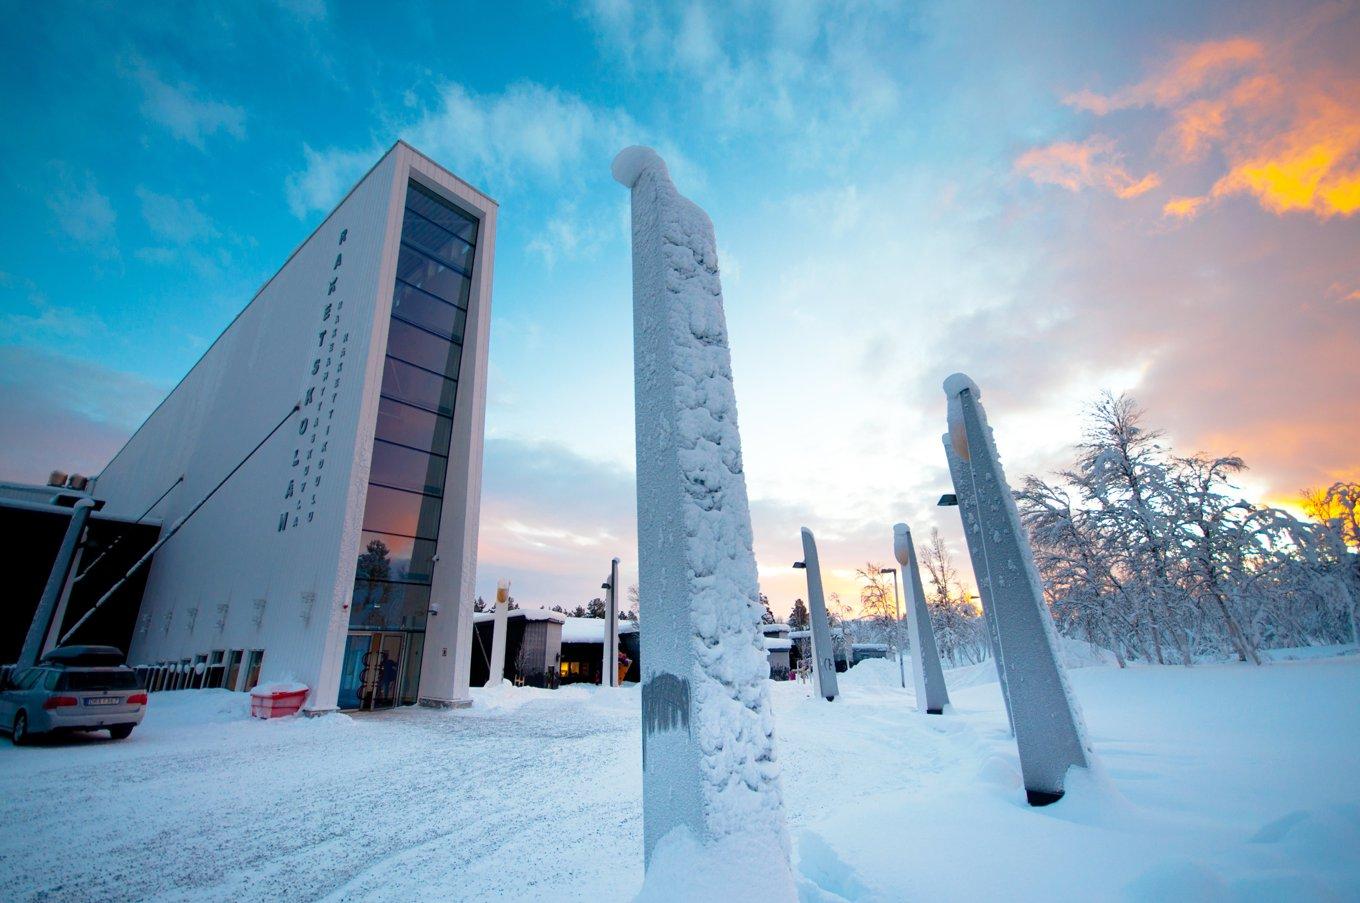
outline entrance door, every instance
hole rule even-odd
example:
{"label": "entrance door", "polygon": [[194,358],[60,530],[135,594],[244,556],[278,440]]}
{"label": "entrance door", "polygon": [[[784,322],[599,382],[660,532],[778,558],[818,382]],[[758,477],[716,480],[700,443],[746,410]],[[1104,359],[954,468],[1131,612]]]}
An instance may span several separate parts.
{"label": "entrance door", "polygon": [[343,661],[338,704],[341,709],[370,710],[394,707],[399,701],[405,637],[402,633],[351,632],[347,638]]}

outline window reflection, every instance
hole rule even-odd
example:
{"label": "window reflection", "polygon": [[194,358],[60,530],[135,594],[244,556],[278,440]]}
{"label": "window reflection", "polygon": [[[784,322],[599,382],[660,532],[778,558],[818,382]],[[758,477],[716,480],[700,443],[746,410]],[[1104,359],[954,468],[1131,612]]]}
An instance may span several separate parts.
{"label": "window reflection", "polygon": [[381,390],[381,394],[445,415],[452,415],[457,383],[390,357],[385,360],[384,376]]}
{"label": "window reflection", "polygon": [[387,398],[381,398],[379,405],[377,421],[376,438],[386,440],[421,450],[442,453],[448,450],[452,421],[448,418]]}
{"label": "window reflection", "polygon": [[445,458],[379,440],[375,440],[369,480],[373,483],[435,495],[442,495],[446,465]]}
{"label": "window reflection", "polygon": [[467,307],[470,282],[466,277],[455,270],[445,266],[411,247],[403,245],[398,255],[397,277],[407,283],[461,307]]}
{"label": "window reflection", "polygon": [[361,551],[357,576],[367,579],[387,579],[414,582],[430,582],[436,545],[434,541],[398,535],[364,531],[361,540]]}
{"label": "window reflection", "polygon": [[463,342],[466,314],[463,310],[399,281],[396,285],[393,302],[393,315],[416,325],[452,339],[457,342]]}
{"label": "window reflection", "polygon": [[431,191],[412,181],[409,186],[406,206],[456,235],[471,243],[475,243],[477,239],[477,225],[476,218],[457,209],[445,199],[437,197]]}
{"label": "window reflection", "polygon": [[418,213],[408,209],[405,214],[402,236],[402,240],[408,242],[443,262],[450,263],[468,273],[471,272],[474,246],[426,219]]}
{"label": "window reflection", "polygon": [[416,493],[369,484],[363,526],[365,530],[431,539],[437,538],[441,499]]}
{"label": "window reflection", "polygon": [[[350,618],[351,626],[372,629],[423,630],[427,617],[454,408],[470,285],[478,227],[474,218],[412,181],[408,186],[372,458]],[[419,669],[419,644],[415,644],[415,669]]]}
{"label": "window reflection", "polygon": [[424,368],[457,379],[461,348],[447,340],[394,318],[391,322],[387,350],[389,355]]}

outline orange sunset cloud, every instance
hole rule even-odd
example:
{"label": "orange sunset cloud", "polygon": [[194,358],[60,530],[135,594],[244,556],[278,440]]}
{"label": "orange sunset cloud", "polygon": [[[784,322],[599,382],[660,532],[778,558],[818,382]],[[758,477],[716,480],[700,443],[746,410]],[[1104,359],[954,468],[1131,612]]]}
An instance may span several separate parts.
{"label": "orange sunset cloud", "polygon": [[1027,151],[1016,160],[1016,169],[1038,184],[1055,184],[1072,191],[1090,187],[1105,188],[1121,198],[1133,198],[1159,186],[1160,180],[1156,173],[1149,173],[1141,178],[1135,178],[1123,166],[1113,140],[1107,137],[1095,135],[1082,142],[1061,142]]}
{"label": "orange sunset cloud", "polygon": [[[1064,98],[1066,105],[1104,118],[1135,108],[1165,113],[1156,147],[1157,169],[1176,183],[1201,182],[1200,193],[1172,197],[1161,205],[1165,217],[1190,220],[1215,201],[1233,195],[1251,196],[1261,208],[1276,214],[1309,213],[1318,217],[1349,216],[1360,209],[1360,80],[1310,63],[1306,41],[1295,38],[1271,41],[1242,37],[1182,46],[1154,65],[1144,80],[1106,95],[1083,89]],[[1136,197],[1158,186],[1163,179],[1134,180],[1126,172],[1116,140],[1100,134],[1081,142],[1061,142],[1028,150],[1017,159],[1016,168],[1038,184],[1055,184],[1072,191],[1101,186],[1124,198]]]}

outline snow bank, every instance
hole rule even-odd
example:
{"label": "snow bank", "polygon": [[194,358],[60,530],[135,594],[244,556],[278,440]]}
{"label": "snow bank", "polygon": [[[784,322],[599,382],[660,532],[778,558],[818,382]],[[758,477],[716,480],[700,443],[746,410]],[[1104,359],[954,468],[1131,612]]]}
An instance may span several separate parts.
{"label": "snow bank", "polygon": [[201,689],[160,692],[149,695],[144,724],[158,729],[165,728],[177,729],[237,721],[250,721],[250,693],[221,689]]}
{"label": "snow bank", "polygon": [[768,845],[747,835],[729,834],[706,844],[699,843],[685,827],[678,827],[661,839],[654,849],[643,886],[636,898],[637,903],[710,903],[722,900],[739,900],[743,903],[787,903],[799,898],[787,861],[780,857],[771,857]]}
{"label": "snow bank", "polygon": [[[839,682],[845,686],[858,687],[890,687],[901,688],[901,675],[896,657],[863,660],[839,675]],[[911,669],[910,656],[904,656],[903,664],[906,669]]]}
{"label": "snow bank", "polygon": [[280,680],[259,684],[248,692],[250,696],[262,698],[276,694],[295,693],[310,690],[307,685],[295,680]]}

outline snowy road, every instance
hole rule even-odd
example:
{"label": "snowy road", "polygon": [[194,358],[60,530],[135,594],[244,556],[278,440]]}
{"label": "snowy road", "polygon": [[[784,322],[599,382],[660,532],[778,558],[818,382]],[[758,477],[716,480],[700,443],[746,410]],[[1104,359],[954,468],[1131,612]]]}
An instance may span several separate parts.
{"label": "snowy road", "polygon": [[[243,717],[244,698],[216,690],[157,695],[146,723],[123,744],[100,739],[21,750],[0,743],[0,900],[289,900],[628,899],[641,884],[637,691],[572,688],[557,692],[504,690],[484,693],[470,712],[399,711],[388,715],[262,723]],[[832,705],[809,699],[797,684],[774,687],[785,795],[805,893],[811,898],[883,899],[1360,899],[1360,657],[1248,667],[1082,669],[1071,674],[1104,774],[1077,783],[1064,801],[1043,811],[1025,807],[995,683],[978,683],[987,670],[950,672],[955,714],[928,718],[914,714],[910,692],[895,688],[896,665],[846,675],[845,697]]]}

